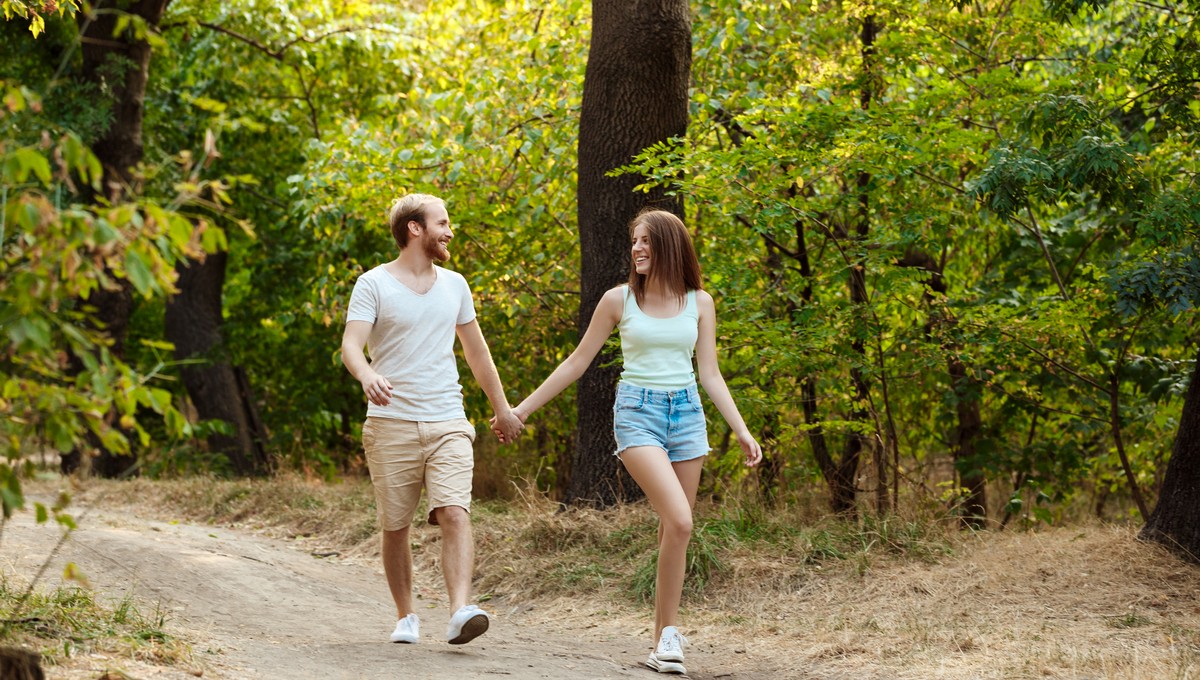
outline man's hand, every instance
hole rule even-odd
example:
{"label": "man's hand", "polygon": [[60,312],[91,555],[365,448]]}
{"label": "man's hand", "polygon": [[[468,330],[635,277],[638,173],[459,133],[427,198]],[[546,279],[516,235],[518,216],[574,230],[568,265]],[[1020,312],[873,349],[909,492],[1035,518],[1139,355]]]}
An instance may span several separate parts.
{"label": "man's hand", "polygon": [[505,414],[496,414],[490,421],[491,427],[501,444],[514,443],[524,428],[524,422],[525,418],[520,416],[515,410],[510,410]]}
{"label": "man's hand", "polygon": [[361,381],[364,393],[370,402],[379,406],[387,406],[390,402],[393,388],[389,381],[384,377],[373,371],[369,371],[368,376]]}

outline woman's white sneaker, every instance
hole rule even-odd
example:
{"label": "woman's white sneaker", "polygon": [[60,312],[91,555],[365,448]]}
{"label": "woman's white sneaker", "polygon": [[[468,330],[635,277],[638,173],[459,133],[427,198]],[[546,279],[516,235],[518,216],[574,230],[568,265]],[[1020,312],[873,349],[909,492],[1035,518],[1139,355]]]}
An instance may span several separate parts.
{"label": "woman's white sneaker", "polygon": [[655,653],[651,653],[646,663],[648,667],[660,673],[679,674],[686,674],[685,667],[680,662],[663,660],[657,657]]}
{"label": "woman's white sneaker", "polygon": [[419,619],[415,613],[411,613],[398,621],[394,630],[389,639],[395,643],[417,643],[419,639]]}
{"label": "woman's white sneaker", "polygon": [[659,661],[680,662],[684,661],[683,646],[687,641],[685,637],[680,634],[675,626],[666,626],[662,630],[654,655]]}
{"label": "woman's white sneaker", "polygon": [[674,626],[666,626],[662,630],[658,644],[654,652],[650,655],[645,665],[660,673],[685,674],[686,670],[682,664],[684,657],[682,648],[687,641]]}

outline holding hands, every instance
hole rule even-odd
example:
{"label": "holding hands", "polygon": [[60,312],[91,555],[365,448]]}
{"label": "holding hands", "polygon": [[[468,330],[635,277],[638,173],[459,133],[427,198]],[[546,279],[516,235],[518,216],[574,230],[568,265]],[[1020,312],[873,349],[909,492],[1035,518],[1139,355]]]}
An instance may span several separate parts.
{"label": "holding hands", "polygon": [[508,418],[503,418],[499,415],[493,416],[490,421],[491,428],[501,444],[514,443],[524,428],[529,414],[522,412],[519,405],[508,412]]}
{"label": "holding hands", "polygon": [[515,442],[524,428],[525,417],[519,416],[516,409],[510,409],[506,413],[494,415],[490,420],[491,428],[501,444],[506,444]]}

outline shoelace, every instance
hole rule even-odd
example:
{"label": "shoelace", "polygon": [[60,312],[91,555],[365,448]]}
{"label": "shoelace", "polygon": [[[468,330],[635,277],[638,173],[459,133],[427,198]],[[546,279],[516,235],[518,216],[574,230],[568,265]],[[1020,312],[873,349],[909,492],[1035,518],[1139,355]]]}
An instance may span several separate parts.
{"label": "shoelace", "polygon": [[681,652],[683,644],[687,643],[686,639],[682,634],[676,633],[664,637],[661,639],[658,652],[662,653]]}

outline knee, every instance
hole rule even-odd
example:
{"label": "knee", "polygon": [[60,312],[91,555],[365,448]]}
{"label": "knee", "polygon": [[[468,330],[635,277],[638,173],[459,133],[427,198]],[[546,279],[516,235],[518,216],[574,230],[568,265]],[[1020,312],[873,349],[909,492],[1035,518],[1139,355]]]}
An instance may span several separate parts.
{"label": "knee", "polygon": [[685,541],[689,540],[693,529],[693,520],[690,514],[678,516],[663,517],[662,521],[664,534],[671,539]]}
{"label": "knee", "polygon": [[434,509],[434,512],[439,525],[443,530],[464,527],[470,525],[470,517],[469,513],[466,509],[459,506],[445,506]]}
{"label": "knee", "polygon": [[398,530],[386,530],[382,531],[384,543],[390,545],[407,545],[409,539],[410,525]]}

